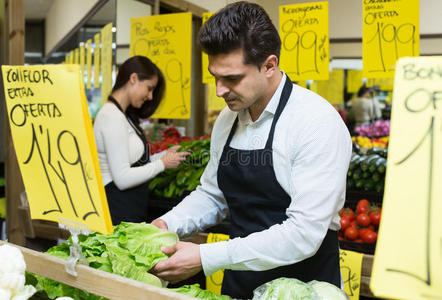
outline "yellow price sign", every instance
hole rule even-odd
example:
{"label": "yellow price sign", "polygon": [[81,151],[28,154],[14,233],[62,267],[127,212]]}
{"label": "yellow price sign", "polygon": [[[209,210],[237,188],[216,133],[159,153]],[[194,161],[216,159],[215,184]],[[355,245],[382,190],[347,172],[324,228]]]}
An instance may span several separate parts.
{"label": "yellow price sign", "polygon": [[[209,64],[208,60],[208,56],[206,53],[202,52],[202,82],[205,83],[212,83],[214,82],[214,78],[210,73],[208,70],[208,66]],[[211,12],[204,12],[202,18],[202,22],[203,24],[215,13]]]}
{"label": "yellow price sign", "polygon": [[350,93],[357,93],[363,84],[363,82],[362,71],[358,70],[348,70],[347,73],[347,92]]}
{"label": "yellow price sign", "polygon": [[[440,215],[442,208],[442,168],[440,168],[442,143],[442,124],[440,102],[442,98],[442,57],[422,57],[414,58],[409,57],[399,59],[396,66],[393,96],[390,139],[388,153],[388,162],[381,223],[370,287],[375,295],[389,298],[412,299],[442,299],[442,256],[441,252],[442,226]],[[404,216],[413,216],[413,222],[401,222]]]}
{"label": "yellow price sign", "polygon": [[393,77],[396,62],[398,58],[405,56],[419,56],[419,0],[372,1],[364,0],[363,5],[363,76],[366,78],[384,78]]}
{"label": "yellow price sign", "polygon": [[154,118],[186,119],[190,118],[191,110],[191,49],[192,17],[191,13],[177,13],[144,17],[131,19],[131,29],[130,56],[142,55],[147,57],[153,61],[162,71],[165,77],[166,83],[165,95],[158,108],[152,116]]}
{"label": "yellow price sign", "polygon": [[100,80],[99,82],[100,73],[101,67],[100,69],[101,58],[101,54],[100,56],[101,51],[100,46],[101,41],[100,34],[98,33],[94,35],[94,88],[99,88],[100,86]]}
{"label": "yellow price sign", "polygon": [[101,72],[102,76],[101,93],[102,103],[106,102],[109,95],[110,95],[112,88],[112,73],[113,59],[112,43],[113,39],[112,24],[111,22],[102,28],[101,33]]}
{"label": "yellow price sign", "polygon": [[80,53],[79,48],[75,48],[77,49],[74,49],[74,64],[79,64],[80,62]]}
{"label": "yellow price sign", "polygon": [[101,176],[91,121],[88,112],[87,103],[81,79],[79,65],[64,65],[16,66],[2,66],[4,88],[8,118],[18,162],[29,201],[32,219],[42,219],[71,225],[73,224],[106,234],[112,232],[112,226]]}
{"label": "yellow price sign", "polygon": [[208,83],[208,90],[207,88],[208,95],[207,100],[208,98],[208,111],[219,110],[221,110],[225,108],[227,104],[223,98],[216,95],[216,86],[214,82],[210,82],[212,83]]}
{"label": "yellow price sign", "polygon": [[85,59],[85,46],[86,45],[82,44],[80,46],[80,69],[82,81],[84,81],[84,75]]}
{"label": "yellow price sign", "polygon": [[282,43],[280,64],[282,69],[287,73],[291,80],[297,81],[302,80],[327,80],[329,77],[329,40],[328,17],[328,2],[314,2],[308,3],[289,5],[279,7],[279,31]]}
{"label": "yellow price sign", "polygon": [[343,283],[345,292],[351,300],[357,300],[359,299],[361,279],[361,274],[363,254],[357,252],[346,250],[340,249],[340,266]]}
{"label": "yellow price sign", "polygon": [[[224,270],[219,270],[211,275],[211,276],[206,277],[206,289],[209,291],[218,295],[221,295],[221,291],[224,272]],[[209,233],[207,240],[207,243],[212,243],[229,240],[229,236],[230,235]]]}
{"label": "yellow price sign", "polygon": [[92,67],[92,40],[90,39],[86,41],[87,53],[86,57],[87,73],[87,89],[91,89],[91,81],[92,75],[91,77]]}
{"label": "yellow price sign", "polygon": [[329,80],[317,81],[313,82],[310,87],[311,90],[317,93],[323,97],[332,104],[343,104],[344,96],[344,73],[342,69],[334,69],[331,73]]}

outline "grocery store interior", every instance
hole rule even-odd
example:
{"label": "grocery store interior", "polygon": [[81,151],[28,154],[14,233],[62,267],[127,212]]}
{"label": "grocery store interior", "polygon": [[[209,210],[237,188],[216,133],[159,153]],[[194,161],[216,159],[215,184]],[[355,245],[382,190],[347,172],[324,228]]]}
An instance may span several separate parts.
{"label": "grocery store interior", "polygon": [[[169,257],[158,249],[178,241],[179,232],[166,236],[150,223],[169,212],[195,190],[216,189],[213,197],[228,198],[224,186],[213,151],[227,151],[213,137],[214,127],[220,114],[228,115],[230,106],[220,93],[220,80],[208,72],[208,64],[217,61],[203,52],[198,40],[200,31],[213,14],[240,1],[228,0],[0,0],[0,141],[0,299],[154,299],[235,299],[234,294],[224,294],[223,269],[207,276],[203,269],[182,281],[170,283],[151,274],[155,264]],[[351,148],[340,195],[330,192],[329,201],[336,201],[325,231],[337,231],[341,290],[301,281],[270,281],[254,290],[254,299],[442,299],[442,227],[437,213],[442,209],[442,187],[436,183],[442,176],[438,146],[442,144],[437,128],[442,128],[437,101],[442,99],[442,0],[248,0],[267,12],[282,41],[279,69],[292,79],[294,88],[307,89],[322,97],[345,128]],[[147,57],[154,67],[155,85],[166,84],[164,93],[154,86],[153,98],[162,95],[161,103],[151,113],[134,121],[119,100],[121,90],[114,88],[120,71],[133,56]],[[215,224],[180,240],[195,244],[230,243],[229,235],[237,222],[230,218],[244,213],[229,205],[226,212],[216,216]],[[110,196],[141,198],[146,195],[142,209],[147,212],[142,222],[116,218]],[[126,180],[116,180],[106,140],[100,137],[106,133],[111,134],[121,160],[127,159]],[[289,191],[288,198],[300,197],[291,185],[287,190],[284,182],[297,183],[297,168],[289,169],[291,178],[281,180],[277,171],[278,160],[274,157],[275,190]],[[119,186],[130,179],[129,169],[146,165],[140,162],[145,154],[155,169],[148,178],[140,172],[133,175],[137,184],[129,184],[130,196]],[[125,150],[117,126],[121,120],[130,129],[125,134],[138,141],[138,159],[132,159],[132,149]],[[319,174],[330,173],[328,160],[314,164]],[[103,123],[105,110],[124,117]],[[302,218],[310,217],[321,223],[322,215],[301,211]],[[166,164],[164,156],[170,154],[181,162]],[[333,154],[333,145],[324,143],[321,151]],[[313,198],[322,186],[311,183]],[[288,210],[286,218],[297,224],[298,220]],[[238,270],[255,271],[246,262]],[[309,208],[329,208],[313,201]],[[273,145],[298,143],[287,139]],[[344,144],[335,158],[345,156]],[[18,271],[13,271],[15,259],[20,259]],[[297,165],[297,156],[286,161]],[[145,81],[135,72],[137,83]],[[300,131],[293,120],[293,132]],[[123,84],[133,83],[131,75]],[[131,227],[119,221],[136,223]],[[80,217],[82,209],[91,210]],[[336,141],[328,135],[323,140]],[[309,245],[313,241],[298,240]]]}

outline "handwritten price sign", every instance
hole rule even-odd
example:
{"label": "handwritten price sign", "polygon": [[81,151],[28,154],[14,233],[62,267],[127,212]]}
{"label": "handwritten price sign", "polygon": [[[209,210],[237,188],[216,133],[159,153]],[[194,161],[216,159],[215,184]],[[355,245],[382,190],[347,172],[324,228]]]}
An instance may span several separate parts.
{"label": "handwritten price sign", "polygon": [[175,13],[177,14],[158,15],[131,19],[131,29],[130,56],[141,55],[148,57],[162,70],[166,80],[166,88],[164,98],[152,118],[190,119],[191,107],[191,47],[192,37],[191,33],[192,25],[192,17],[191,13]]}
{"label": "handwritten price sign", "polygon": [[101,92],[102,103],[106,102],[111,92],[112,88],[112,73],[113,63],[112,61],[113,57],[112,52],[113,54],[112,47],[113,36],[112,29],[112,23],[110,23],[101,29],[101,73],[102,77]]}
{"label": "handwritten price sign", "polygon": [[279,31],[282,43],[281,52],[281,67],[289,76],[293,81],[306,80],[327,80],[329,77],[329,46],[328,13],[328,2],[313,2],[309,3],[281,6],[279,8],[279,16],[280,20]]}
{"label": "handwritten price sign", "polygon": [[113,231],[101,176],[91,122],[87,109],[87,101],[84,93],[83,82],[80,78],[80,67],[76,65],[68,65],[19,66],[2,66],[6,104],[13,141],[29,202],[32,219],[43,219],[90,229],[106,234]]}
{"label": "handwritten price sign", "polygon": [[[206,278],[206,288],[207,290],[219,295],[221,294],[221,290],[224,273],[224,270],[219,270],[210,276]],[[210,233],[207,239],[207,243],[212,243],[229,240],[229,236],[224,234],[216,234]]]}
{"label": "handwritten price sign", "polygon": [[363,254],[357,252],[345,250],[340,249],[340,267],[343,281],[344,285],[344,290],[348,296],[352,300],[358,300],[359,298],[361,277],[361,273]]}
{"label": "handwritten price sign", "polygon": [[393,77],[396,62],[398,58],[405,56],[419,56],[419,0],[406,0],[384,1],[363,0],[363,76],[367,78],[382,78]]}
{"label": "handwritten price sign", "polygon": [[[202,52],[202,82],[205,83],[213,83],[215,82],[214,78],[210,73],[208,70],[208,57],[206,53]],[[203,13],[202,20],[203,25],[214,13],[210,12],[205,12],[207,13]]]}
{"label": "handwritten price sign", "polygon": [[[388,298],[413,299],[442,299],[442,222],[440,215],[442,208],[442,170],[441,166],[442,158],[441,152],[442,146],[442,57],[425,57],[413,58],[400,58],[397,63],[393,95],[391,126],[391,135],[388,152],[388,162],[381,225],[374,263],[373,273],[370,288],[376,295]],[[412,216],[413,222],[402,222],[404,216]]]}

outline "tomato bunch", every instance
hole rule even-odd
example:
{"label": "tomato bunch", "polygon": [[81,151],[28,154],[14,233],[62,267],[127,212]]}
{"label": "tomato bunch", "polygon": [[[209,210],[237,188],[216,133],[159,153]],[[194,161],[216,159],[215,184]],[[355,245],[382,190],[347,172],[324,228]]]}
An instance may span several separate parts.
{"label": "tomato bunch", "polygon": [[358,201],[355,211],[350,208],[343,207],[339,213],[341,218],[340,222],[341,228],[339,231],[339,240],[347,240],[362,243],[374,243],[377,239],[377,234],[381,216],[381,207],[373,205],[366,199],[362,199]]}
{"label": "tomato bunch", "polygon": [[170,127],[164,130],[162,136],[162,140],[154,143],[155,144],[151,144],[148,140],[150,148],[151,149],[150,154],[154,154],[168,149],[170,146],[177,145],[184,141],[198,140],[209,139],[211,135],[192,138],[186,136],[182,136],[179,132],[174,126],[170,126]]}

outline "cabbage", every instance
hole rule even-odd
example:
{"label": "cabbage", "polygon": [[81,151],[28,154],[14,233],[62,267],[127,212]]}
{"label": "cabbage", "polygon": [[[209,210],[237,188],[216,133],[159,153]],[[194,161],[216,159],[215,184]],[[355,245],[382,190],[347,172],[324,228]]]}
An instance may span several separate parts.
{"label": "cabbage", "polygon": [[347,300],[348,298],[345,293],[334,285],[327,282],[313,280],[308,283],[314,290],[319,296],[322,300]]}
{"label": "cabbage", "polygon": [[254,290],[253,300],[319,300],[321,299],[316,293],[310,285],[303,282],[299,280],[291,278],[286,278],[282,277],[266,283],[260,286]]}

